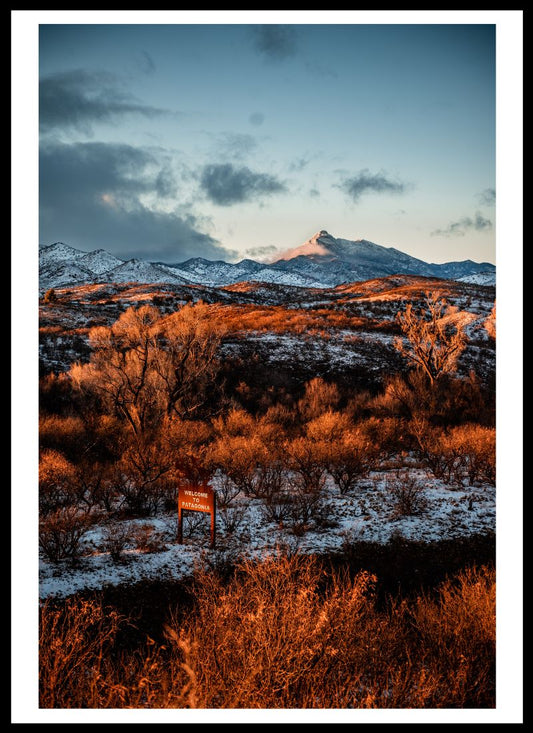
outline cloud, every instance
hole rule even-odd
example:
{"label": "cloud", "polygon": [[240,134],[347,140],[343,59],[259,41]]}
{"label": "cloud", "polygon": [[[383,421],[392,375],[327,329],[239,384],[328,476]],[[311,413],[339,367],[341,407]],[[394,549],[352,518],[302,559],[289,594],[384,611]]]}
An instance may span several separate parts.
{"label": "cloud", "polygon": [[47,76],[40,81],[39,96],[39,123],[41,132],[47,132],[57,128],[62,129],[74,129],[87,135],[92,135],[92,126],[96,123],[112,123],[124,115],[135,114],[150,118],[168,114],[168,111],[142,104],[134,97],[121,89],[118,77],[108,72],[96,72],[79,69]]}
{"label": "cloud", "polygon": [[255,26],[252,30],[255,49],[268,60],[277,62],[282,61],[295,54],[297,49],[295,29],[291,26],[271,24],[273,25],[265,25]]}
{"label": "cloud", "polygon": [[141,50],[136,57],[136,60],[141,71],[145,74],[150,75],[155,73],[156,67],[154,62],[151,56],[145,50]]}
{"label": "cloud", "polygon": [[316,187],[312,187],[314,188],[309,189],[309,196],[316,198],[320,197],[320,192]]}
{"label": "cloud", "polygon": [[494,206],[496,201],[496,192],[494,188],[488,188],[476,195],[480,204],[480,205],[489,206]]}
{"label": "cloud", "polygon": [[176,179],[169,165],[165,165],[159,172],[155,180],[155,188],[157,195],[161,198],[171,198],[176,196],[177,190],[177,184]]}
{"label": "cloud", "polygon": [[266,258],[279,251],[274,245],[264,245],[266,246],[261,246],[250,248],[245,251],[247,255],[252,258]]}
{"label": "cloud", "polygon": [[250,115],[249,120],[250,124],[251,124],[255,126],[261,126],[265,119],[265,115],[259,112],[255,112]]}
{"label": "cloud", "polygon": [[452,222],[444,229],[437,229],[431,232],[431,236],[442,236],[447,237],[464,236],[469,231],[486,231],[492,229],[492,221],[482,216],[480,212],[476,212],[474,218],[468,217],[464,217],[454,222]]}
{"label": "cloud", "polygon": [[263,173],[256,173],[245,167],[236,168],[227,162],[226,164],[211,164],[204,167],[200,179],[200,186],[212,202],[221,206],[228,206],[239,203],[260,199],[265,196],[286,191],[285,185],[273,176]]}
{"label": "cloud", "polygon": [[[231,259],[236,254],[225,249],[219,242],[200,230],[198,221],[192,214],[177,210],[168,212],[157,208],[158,195],[169,194],[173,185],[173,176],[167,162],[162,167],[153,152],[121,144],[89,143],[67,144],[52,142],[41,144],[39,167],[40,185],[40,242],[64,241],[83,250],[103,248],[124,259],[138,257],[154,261],[178,262],[198,255],[212,259]],[[146,204],[150,200],[155,200],[155,205]]]}
{"label": "cloud", "polygon": [[218,157],[241,160],[251,154],[258,146],[258,142],[252,135],[241,133],[236,133],[226,132],[216,136],[215,145],[216,152]]}
{"label": "cloud", "polygon": [[353,176],[345,179],[342,183],[337,186],[347,193],[353,202],[357,202],[362,195],[368,193],[403,194],[407,188],[407,184],[400,181],[396,181],[389,178],[385,172],[372,173],[367,169],[363,169]]}
{"label": "cloud", "polygon": [[294,172],[300,172],[311,162],[311,158],[301,157],[296,159],[289,164],[289,171]]}

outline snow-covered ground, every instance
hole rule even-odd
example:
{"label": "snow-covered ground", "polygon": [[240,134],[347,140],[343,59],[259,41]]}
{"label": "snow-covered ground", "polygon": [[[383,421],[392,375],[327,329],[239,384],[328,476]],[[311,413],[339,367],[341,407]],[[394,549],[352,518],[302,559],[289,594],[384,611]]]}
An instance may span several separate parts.
{"label": "snow-covered ground", "polygon": [[[176,580],[188,576],[197,568],[225,557],[260,557],[284,547],[307,553],[322,553],[339,550],[357,541],[384,543],[395,537],[427,542],[456,538],[495,530],[495,488],[491,486],[455,487],[446,485],[422,468],[411,466],[408,475],[415,479],[420,491],[421,513],[412,516],[398,515],[396,500],[390,489],[399,469],[391,468],[374,472],[360,482],[356,490],[344,497],[332,483],[325,484],[324,499],[331,507],[331,522],[320,528],[314,527],[296,535],[290,527],[267,521],[261,500],[239,497],[228,511],[239,517],[239,524],[233,532],[224,531],[228,515],[219,507],[217,522],[217,549],[209,550],[209,515],[191,512],[186,515],[183,545],[177,544],[177,513],[160,514],[156,517],[123,521],[113,520],[93,527],[84,538],[84,554],[77,568],[64,563],[56,565],[40,559],[40,597],[64,597],[83,590],[96,590],[111,586],[148,580]],[[121,561],[114,561],[106,550],[105,537],[112,524],[116,531],[121,526],[129,540]],[[141,549],[147,543],[138,540],[149,535],[155,551],[148,552]]]}

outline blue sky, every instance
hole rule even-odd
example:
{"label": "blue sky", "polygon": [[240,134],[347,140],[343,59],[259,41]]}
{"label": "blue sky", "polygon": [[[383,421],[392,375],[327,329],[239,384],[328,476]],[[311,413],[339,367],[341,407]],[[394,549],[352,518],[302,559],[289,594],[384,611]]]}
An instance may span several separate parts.
{"label": "blue sky", "polygon": [[303,242],[321,228],[347,239],[365,238],[434,263],[460,259],[495,262],[495,26],[491,24],[294,24],[160,24],[110,24],[41,24],[39,35],[40,115],[40,243],[63,241],[86,251],[101,247],[119,256],[178,262],[196,255],[233,261],[246,257],[266,259]]}

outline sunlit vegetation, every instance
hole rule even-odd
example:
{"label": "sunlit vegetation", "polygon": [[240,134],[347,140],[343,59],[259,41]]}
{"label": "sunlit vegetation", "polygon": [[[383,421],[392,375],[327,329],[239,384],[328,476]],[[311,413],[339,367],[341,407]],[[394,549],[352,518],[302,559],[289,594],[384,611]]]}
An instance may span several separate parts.
{"label": "sunlit vegetation", "polygon": [[[95,524],[104,525],[103,549],[116,564],[122,562],[126,546],[157,553],[165,543],[149,524],[137,526],[135,537],[113,520],[144,519],[175,510],[178,487],[211,484],[216,488],[221,532],[234,537],[245,527],[247,505],[257,502],[264,522],[287,529],[296,537],[336,526],[326,485],[343,497],[354,497],[373,471],[393,467],[386,484],[395,516],[413,517],[427,511],[421,481],[409,472],[413,463],[449,486],[481,489],[495,484],[494,384],[486,374],[457,367],[469,340],[463,323],[439,296],[381,304],[373,315],[332,307],[170,302],[169,295],[153,293],[150,302],[113,310],[108,318],[96,309],[93,326],[85,325],[85,350],[66,370],[42,375],[40,386],[39,546],[43,558],[58,567],[82,562],[85,538]],[[254,564],[242,563],[229,579],[210,571],[196,576],[191,614],[176,611],[167,619],[166,638],[132,650],[121,648],[121,629],[134,622],[96,600],[75,598],[62,604],[45,603],[41,609],[41,707],[491,707],[494,703],[494,575],[488,567],[461,573],[430,594],[377,604],[372,574],[325,573],[315,559],[282,555]],[[246,339],[251,333],[290,334],[302,339],[325,339],[329,333],[355,338],[360,330],[389,332],[391,354],[403,366],[365,380],[364,367],[357,382],[353,366],[338,379],[331,371],[312,376],[293,363],[291,372],[271,370],[254,351],[231,356],[223,351],[229,339]],[[53,311],[74,295],[47,297],[44,336],[62,339]],[[88,291],[102,298],[99,285]]]}
{"label": "sunlit vegetation", "polygon": [[376,576],[363,570],[352,577],[346,572],[328,570],[313,557],[277,555],[258,563],[242,562],[228,579],[213,571],[200,572],[195,579],[189,608],[170,608],[159,640],[146,635],[143,643],[126,644],[128,628],[136,622],[96,598],[69,600],[60,606],[46,601],[40,610],[40,705],[44,708],[450,708],[494,707],[495,595],[494,571],[488,567],[469,568],[443,582],[434,592],[422,592],[409,598],[391,597],[378,604],[375,592]]}

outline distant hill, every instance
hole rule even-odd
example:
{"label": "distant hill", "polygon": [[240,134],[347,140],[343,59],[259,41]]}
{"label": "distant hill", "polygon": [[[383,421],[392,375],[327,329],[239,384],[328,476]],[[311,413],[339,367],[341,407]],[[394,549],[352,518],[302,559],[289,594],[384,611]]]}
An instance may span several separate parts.
{"label": "distant hill", "polygon": [[495,285],[495,266],[490,263],[477,263],[470,260],[437,264],[428,263],[404,253],[392,247],[384,247],[364,239],[350,240],[334,237],[322,229],[303,244],[284,253],[271,263],[261,263],[247,258],[235,264],[219,260],[213,261],[199,257],[175,264],[152,262],[137,259],[121,260],[101,248],[86,253],[61,242],[39,247],[39,282],[42,290],[54,287],[109,282],[123,283],[127,282],[193,284],[221,287],[243,282],[260,282],[310,288],[325,288],[399,274],[442,278],[487,285]]}

